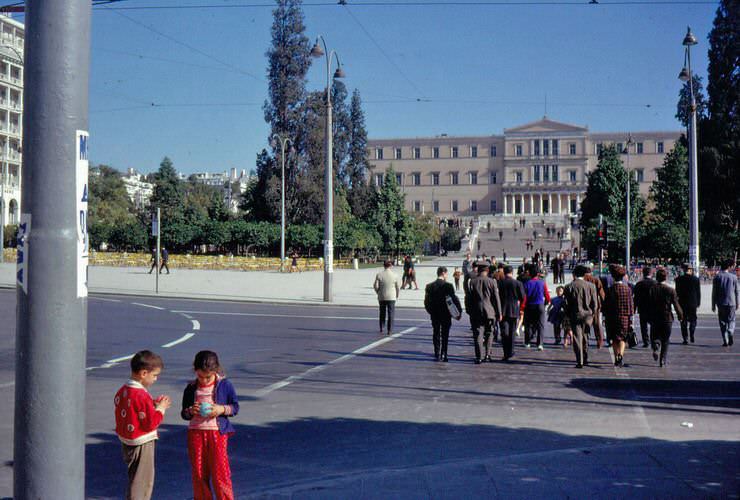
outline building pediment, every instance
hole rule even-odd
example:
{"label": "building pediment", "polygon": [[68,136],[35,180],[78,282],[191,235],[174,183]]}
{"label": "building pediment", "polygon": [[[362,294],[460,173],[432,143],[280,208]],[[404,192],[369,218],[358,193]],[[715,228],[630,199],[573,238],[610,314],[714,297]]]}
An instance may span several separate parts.
{"label": "building pediment", "polygon": [[519,126],[505,129],[504,131],[505,135],[532,134],[565,133],[584,134],[588,132],[588,128],[559,122],[543,117],[542,119]]}

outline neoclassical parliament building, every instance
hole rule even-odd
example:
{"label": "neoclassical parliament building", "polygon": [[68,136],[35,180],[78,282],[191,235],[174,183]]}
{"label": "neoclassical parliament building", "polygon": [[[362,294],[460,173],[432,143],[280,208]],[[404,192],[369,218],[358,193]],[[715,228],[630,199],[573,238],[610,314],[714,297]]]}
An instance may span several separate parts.
{"label": "neoclassical parliament building", "polygon": [[[681,135],[679,131],[655,132],[590,132],[588,128],[554,121],[546,117],[541,120],[504,130],[504,135],[457,137],[444,135],[422,138],[372,139],[368,141],[370,164],[370,180],[377,185],[383,182],[386,171],[392,166],[406,199],[406,209],[416,212],[432,212],[442,217],[472,217],[491,214],[507,216],[520,215],[556,216],[577,213],[587,187],[587,173],[596,168],[600,148],[614,144],[622,154],[623,164],[632,171],[639,184],[641,193],[646,196],[666,153],[670,152]],[[628,136],[633,140],[627,151]]]}

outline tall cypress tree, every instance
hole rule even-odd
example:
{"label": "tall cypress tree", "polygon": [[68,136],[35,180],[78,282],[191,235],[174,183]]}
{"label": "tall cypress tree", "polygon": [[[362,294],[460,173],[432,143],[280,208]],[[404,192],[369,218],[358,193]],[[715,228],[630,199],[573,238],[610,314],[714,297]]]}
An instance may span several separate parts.
{"label": "tall cypress tree", "polygon": [[361,98],[359,90],[355,89],[352,96],[349,115],[350,120],[349,146],[347,167],[348,185],[348,199],[353,215],[367,221],[372,211],[373,196],[372,195],[373,189],[369,184],[366,177],[369,164],[367,157],[367,132],[365,126],[365,121]]}
{"label": "tall cypress tree", "polygon": [[[677,105],[676,119],[686,128],[690,120],[690,108],[691,98],[689,82],[685,82],[679,93],[679,99]],[[707,102],[703,90],[702,77],[695,74],[692,80],[695,100],[697,108],[697,121],[702,122],[707,116]]]}

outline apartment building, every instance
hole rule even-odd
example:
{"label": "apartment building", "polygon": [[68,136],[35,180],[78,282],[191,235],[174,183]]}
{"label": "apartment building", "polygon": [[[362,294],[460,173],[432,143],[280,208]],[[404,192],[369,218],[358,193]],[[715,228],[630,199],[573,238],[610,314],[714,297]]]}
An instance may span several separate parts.
{"label": "apartment building", "polygon": [[[432,212],[443,217],[473,216],[487,214],[514,215],[572,215],[578,212],[587,187],[587,174],[597,166],[599,150],[608,145],[615,145],[638,182],[642,195],[647,196],[657,168],[661,167],[666,153],[670,152],[681,135],[679,131],[655,132],[650,131],[593,133],[586,127],[557,122],[545,117],[540,120],[504,130],[503,135],[455,137],[444,134],[435,137],[419,138],[369,139],[370,182],[380,186],[386,172],[392,166],[400,186],[406,197],[406,210],[418,212]],[[627,141],[631,136],[632,144],[627,152]]]}
{"label": "apartment building", "polygon": [[21,204],[22,128],[24,24],[0,14],[0,190],[2,194],[0,198],[0,223],[9,224],[18,224]]}

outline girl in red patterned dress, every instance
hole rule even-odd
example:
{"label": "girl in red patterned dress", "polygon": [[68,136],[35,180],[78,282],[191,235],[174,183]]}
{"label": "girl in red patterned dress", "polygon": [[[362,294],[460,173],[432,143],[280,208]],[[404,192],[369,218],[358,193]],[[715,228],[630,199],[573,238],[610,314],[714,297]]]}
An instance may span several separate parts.
{"label": "girl in red patterned dress", "polygon": [[235,389],[229,380],[225,378],[216,353],[211,351],[201,351],[196,354],[193,365],[197,378],[184,389],[181,415],[185,420],[189,420],[188,439],[188,451],[191,463],[193,489],[195,500],[213,499],[230,500],[234,499],[229,461],[227,451],[228,437],[236,432],[228,418],[238,414],[239,406]]}

